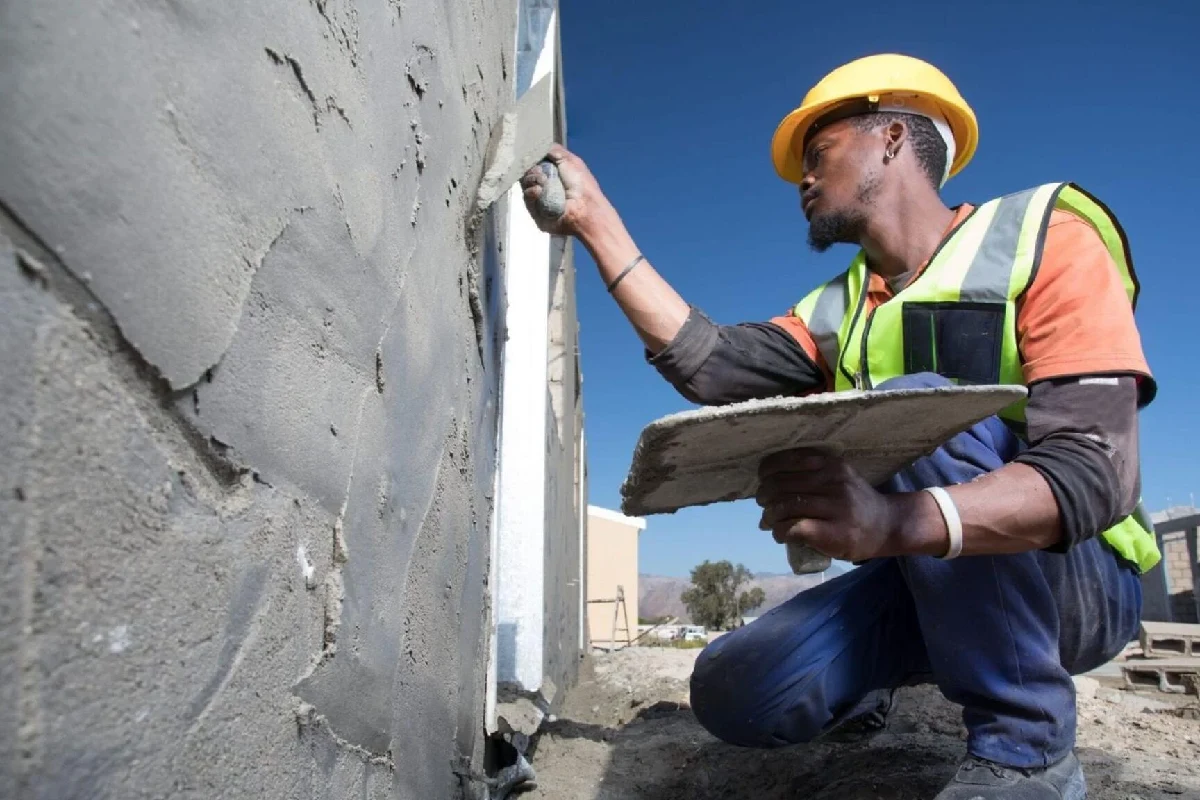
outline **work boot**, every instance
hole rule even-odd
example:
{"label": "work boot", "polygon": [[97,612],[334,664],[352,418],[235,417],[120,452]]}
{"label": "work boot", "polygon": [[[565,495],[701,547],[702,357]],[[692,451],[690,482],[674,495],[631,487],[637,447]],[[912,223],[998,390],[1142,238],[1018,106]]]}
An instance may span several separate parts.
{"label": "work boot", "polygon": [[969,755],[960,766],[953,780],[936,796],[935,800],[1087,800],[1086,782],[1079,762],[1073,752],[1049,768],[1021,769],[1005,766]]}

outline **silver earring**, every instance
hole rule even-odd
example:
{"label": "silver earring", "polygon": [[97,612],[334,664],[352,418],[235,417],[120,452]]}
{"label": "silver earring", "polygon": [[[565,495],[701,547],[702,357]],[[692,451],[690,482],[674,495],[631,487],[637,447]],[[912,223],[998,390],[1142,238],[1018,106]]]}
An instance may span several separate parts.
{"label": "silver earring", "polygon": [[885,150],[885,161],[889,161],[895,158],[895,154],[890,148]]}

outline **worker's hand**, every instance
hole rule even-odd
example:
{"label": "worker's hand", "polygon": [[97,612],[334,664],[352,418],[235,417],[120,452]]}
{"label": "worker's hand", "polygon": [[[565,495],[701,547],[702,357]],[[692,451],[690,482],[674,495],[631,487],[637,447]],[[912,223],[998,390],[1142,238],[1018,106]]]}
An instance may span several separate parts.
{"label": "worker's hand", "polygon": [[583,160],[557,144],[552,146],[547,158],[556,165],[565,193],[566,201],[565,212],[556,220],[547,220],[536,212],[536,203],[548,178],[537,165],[522,177],[523,196],[528,210],[540,229],[548,233],[583,237],[593,230],[605,215],[615,213]]}
{"label": "worker's hand", "polygon": [[760,485],[756,498],[763,511],[759,528],[772,531],[776,542],[806,545],[828,556],[848,561],[856,561],[901,554],[895,550],[898,524],[892,501],[869,484],[841,458],[814,449],[797,449],[769,455],[759,466]]}

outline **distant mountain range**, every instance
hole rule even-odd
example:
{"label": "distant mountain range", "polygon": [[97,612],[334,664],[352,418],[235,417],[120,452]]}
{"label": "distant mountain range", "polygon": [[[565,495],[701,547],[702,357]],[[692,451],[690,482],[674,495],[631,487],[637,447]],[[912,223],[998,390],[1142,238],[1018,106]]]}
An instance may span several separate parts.
{"label": "distant mountain range", "polygon": [[[679,596],[691,585],[687,578],[641,574],[639,578],[639,617],[644,618],[676,616],[682,621],[691,621]],[[765,604],[751,614],[756,616],[790,599],[803,590],[819,585],[822,581],[822,575],[806,575],[758,573],[754,579],[742,589],[746,590],[756,586],[762,588],[766,596]],[[824,574],[824,580],[828,580],[847,571],[848,567],[836,563]]]}

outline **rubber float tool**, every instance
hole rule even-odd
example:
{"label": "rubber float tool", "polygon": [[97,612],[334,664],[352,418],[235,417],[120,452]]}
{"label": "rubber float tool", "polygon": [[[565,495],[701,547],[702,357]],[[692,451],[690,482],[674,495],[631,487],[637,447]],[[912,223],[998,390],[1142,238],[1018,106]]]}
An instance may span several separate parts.
{"label": "rubber float tool", "polygon": [[550,221],[561,217],[565,210],[565,192],[555,165],[545,157],[556,140],[555,82],[547,75],[525,92],[509,111],[504,114],[493,130],[485,163],[486,167],[476,198],[476,213],[482,214],[532,167],[538,166],[546,176],[547,182],[535,210],[536,215]]}

